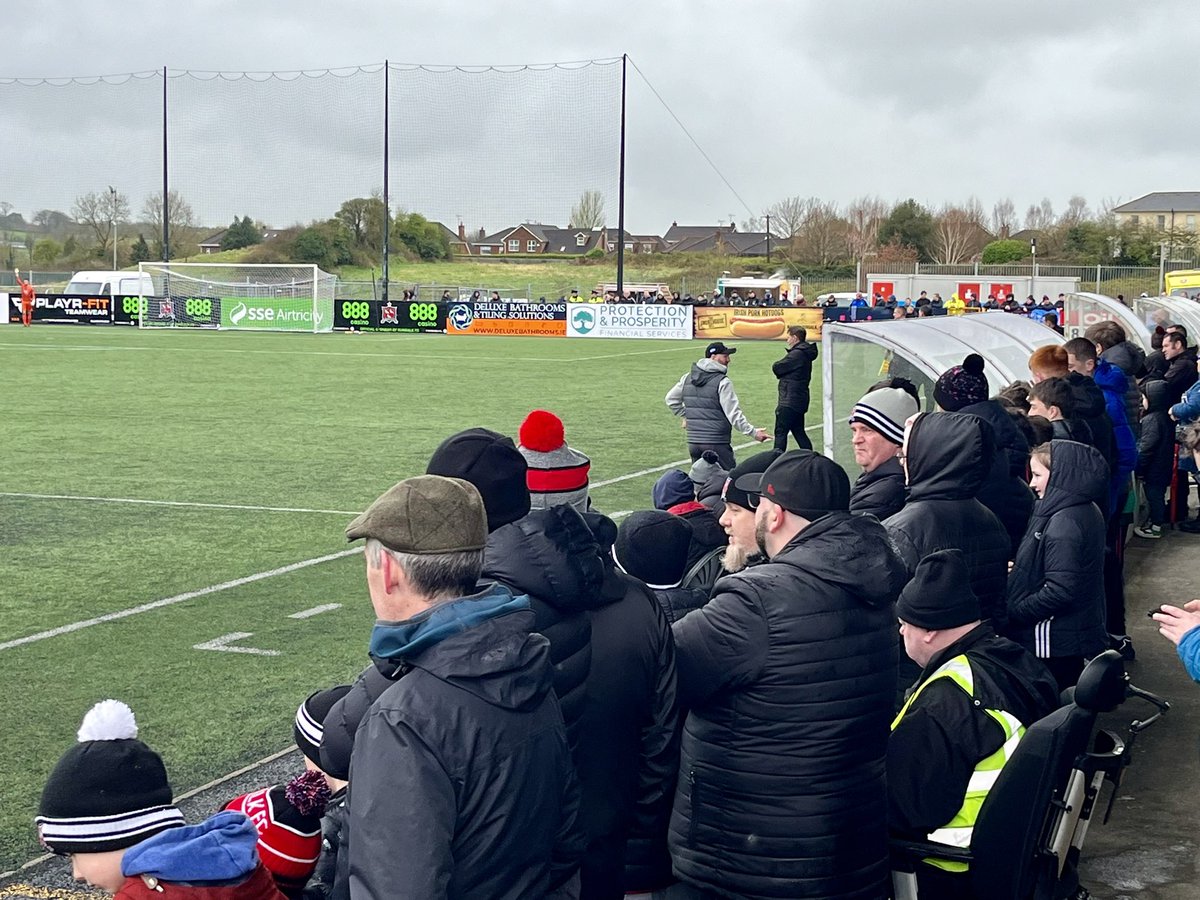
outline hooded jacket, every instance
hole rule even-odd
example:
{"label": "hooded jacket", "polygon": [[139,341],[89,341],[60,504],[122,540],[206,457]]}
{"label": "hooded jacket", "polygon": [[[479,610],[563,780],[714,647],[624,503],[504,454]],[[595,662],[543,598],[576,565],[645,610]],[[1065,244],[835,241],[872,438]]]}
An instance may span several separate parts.
{"label": "hooded jacket", "polygon": [[667,834],[678,765],[679,730],[674,643],[669,622],[651,591],[640,582],[620,572],[612,562],[611,549],[617,530],[611,520],[595,512],[584,516],[596,539],[604,574],[596,605],[590,612],[593,655],[587,685],[587,701],[580,724],[581,742],[574,755],[581,789],[580,824],[589,841],[581,866],[581,900],[621,900],[627,891],[643,892],[668,887],[673,881],[667,846]]}
{"label": "hooded jacket", "polygon": [[880,524],[871,517],[835,512],[813,521],[771,560],[718,580],[709,603],[674,624],[680,696],[689,713],[684,726],[679,780],[669,839],[676,871],[684,880],[703,889],[742,898],[877,898],[885,895],[888,870],[884,773],[887,736],[895,689],[897,632],[893,603],[907,577]]}
{"label": "hooded jacket", "polygon": [[1108,647],[1104,623],[1103,563],[1106,528],[1100,506],[1108,501],[1108,472],[1103,460],[1093,447],[1075,442],[1055,440],[1051,442],[1051,468],[1043,498],[1037,502],[1008,581],[1009,635],[1040,658],[1093,656]]}
{"label": "hooded jacket", "polygon": [[1179,402],[1170,407],[1170,412],[1180,424],[1189,424],[1200,418],[1200,380],[1187,387]]}
{"label": "hooded jacket", "polygon": [[990,425],[976,415],[951,412],[919,415],[910,432],[907,455],[909,488],[905,507],[885,521],[885,526],[910,576],[922,558],[937,550],[958,549],[963,552],[972,588],[979,600],[983,617],[1003,628],[1005,609],[1005,586],[1010,549],[1008,534],[1000,520],[976,498],[987,480],[996,454],[994,433]]}
{"label": "hooded jacket", "polygon": [[1138,445],[1136,473],[1149,485],[1164,487],[1171,483],[1176,469],[1175,427],[1167,412],[1169,389],[1163,380],[1153,380],[1145,383],[1142,389],[1146,394],[1148,406],[1142,417]]}
{"label": "hooded jacket", "polygon": [[691,368],[666,395],[665,402],[675,415],[686,418],[687,439],[690,444],[725,444],[730,442],[733,430],[751,437],[756,432],[742,411],[726,366],[706,358],[695,362]]}
{"label": "hooded jacket", "polygon": [[1126,412],[1126,399],[1130,381],[1121,369],[1102,359],[1098,359],[1092,377],[1102,393],[1105,403],[1105,409],[1111,422],[1116,462],[1111,474],[1114,482],[1125,487],[1136,463],[1136,439]]}
{"label": "hooded jacket", "polygon": [[949,660],[965,654],[971,666],[975,691],[974,699],[948,679],[939,679],[920,694],[893,728],[888,747],[889,826],[894,833],[921,838],[952,820],[962,805],[976,765],[1001,748],[1007,738],[1002,727],[984,709],[1002,710],[1016,716],[1026,728],[1059,706],[1058,686],[1045,665],[1016,643],[996,635],[989,624],[981,624],[928,660],[914,691]]}
{"label": "hooded jacket", "polygon": [[1074,408],[1072,419],[1083,421],[1087,425],[1092,437],[1091,443],[1101,454],[1112,474],[1118,470],[1118,458],[1116,444],[1114,439],[1113,420],[1108,416],[1107,403],[1103,392],[1093,378],[1074,372],[1069,372],[1066,378],[1072,389]]}
{"label": "hooded jacket", "polygon": [[1024,533],[1036,498],[1025,479],[1031,447],[1006,410],[996,400],[989,400],[966,406],[960,412],[977,416],[991,425],[996,441],[996,453],[986,479],[976,498],[996,515],[1006,530],[1010,541],[1009,558],[1013,557]]}
{"label": "hooded jacket", "polygon": [[[376,624],[373,646],[381,631],[397,633],[388,657],[409,668],[368,708],[355,737],[348,793],[351,840],[349,855],[351,896],[357,898],[512,898],[539,896],[568,877],[578,864],[584,845],[577,825],[578,787],[554,691],[547,639],[530,631],[534,616],[502,586],[493,585],[478,595],[438,606],[406,622]],[[455,621],[446,614],[486,605],[491,615]]]}
{"label": "hooded jacket", "polygon": [[570,506],[560,505],[530,512],[527,516],[489,533],[482,575],[529,597],[534,616],[534,630],[549,639],[555,691],[560,703],[570,745],[574,749],[578,742],[578,723],[586,703],[586,684],[591,665],[591,622],[587,612],[600,604],[599,591],[605,577],[593,536],[581,514]]}
{"label": "hooded jacket", "polygon": [[1170,401],[1172,405],[1179,403],[1184,393],[1197,381],[1197,366],[1195,352],[1191,348],[1187,348],[1181,353],[1167,362],[1167,366],[1162,377],[1168,384]]}
{"label": "hooded jacket", "polygon": [[243,813],[224,811],[198,825],[173,828],[159,833],[127,850],[121,860],[121,870],[126,880],[114,896],[120,900],[144,900],[164,898],[194,898],[198,900],[284,900],[270,873],[260,864],[256,848],[258,837],[254,824]]}
{"label": "hooded jacket", "polygon": [[1100,354],[1100,359],[1113,364],[1126,375],[1127,385],[1124,401],[1127,420],[1136,438],[1138,434],[1141,403],[1137,382],[1145,373],[1146,353],[1140,346],[1126,340],[1107,349]]}
{"label": "hooded jacket", "polygon": [[891,457],[869,472],[864,471],[852,485],[849,508],[852,513],[873,515],[882,521],[899,511],[904,506],[906,495],[906,488],[904,471],[902,465],[897,457]]}
{"label": "hooded jacket", "polygon": [[812,373],[812,366],[818,355],[818,349],[815,344],[807,341],[801,341],[786,350],[786,354],[772,365],[772,371],[778,380],[778,406],[807,412],[810,401],[810,384]]}

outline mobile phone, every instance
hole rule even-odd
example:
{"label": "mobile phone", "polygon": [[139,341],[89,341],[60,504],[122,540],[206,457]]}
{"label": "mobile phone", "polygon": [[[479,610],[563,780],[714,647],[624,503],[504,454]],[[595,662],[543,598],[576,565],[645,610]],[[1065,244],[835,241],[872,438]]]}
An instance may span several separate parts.
{"label": "mobile phone", "polygon": [[1162,612],[1161,607],[1157,607],[1147,612],[1147,617],[1153,619],[1154,615]]}

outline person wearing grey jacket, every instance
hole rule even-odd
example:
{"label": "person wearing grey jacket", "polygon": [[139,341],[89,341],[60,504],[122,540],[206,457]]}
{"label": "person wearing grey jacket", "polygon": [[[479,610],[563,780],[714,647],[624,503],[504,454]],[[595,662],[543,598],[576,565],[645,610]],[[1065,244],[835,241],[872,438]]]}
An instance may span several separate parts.
{"label": "person wearing grey jacket", "polygon": [[714,451],[724,469],[732,469],[736,464],[732,446],[732,431],[736,430],[760,442],[770,440],[773,436],[764,429],[753,426],[742,411],[736,392],[727,374],[731,358],[737,349],[716,341],[706,346],[705,357],[694,365],[666,395],[665,402],[673,414],[684,419],[690,457],[693,462],[700,459],[706,450]]}

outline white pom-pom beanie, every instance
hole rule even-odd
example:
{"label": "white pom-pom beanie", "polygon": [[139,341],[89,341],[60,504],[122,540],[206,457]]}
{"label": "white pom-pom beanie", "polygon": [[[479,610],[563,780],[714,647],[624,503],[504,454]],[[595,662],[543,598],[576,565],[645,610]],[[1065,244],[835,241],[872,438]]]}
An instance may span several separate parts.
{"label": "white pom-pom beanie", "polygon": [[52,853],[94,853],[128,848],[165,829],[185,824],[182,814],[173,804],[173,796],[162,759],[137,737],[137,723],[128,705],[111,699],[95,704],[85,717],[78,731],[79,742],[66,752],[51,773],[43,792],[36,822],[40,840]]}

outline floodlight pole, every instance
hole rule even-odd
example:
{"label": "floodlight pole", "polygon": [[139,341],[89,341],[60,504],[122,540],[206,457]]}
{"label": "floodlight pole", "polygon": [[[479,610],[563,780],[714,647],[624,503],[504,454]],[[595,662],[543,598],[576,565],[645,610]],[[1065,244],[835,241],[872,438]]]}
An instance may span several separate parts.
{"label": "floodlight pole", "polygon": [[627,54],[622,54],[620,133],[618,204],[618,237],[616,285],[618,302],[624,302],[623,280],[624,276],[625,228],[625,160],[626,138],[626,94]]}
{"label": "floodlight pole", "polygon": [[766,222],[766,263],[769,268],[770,264],[770,255],[771,251],[770,242],[771,237],[770,226],[770,215],[766,214],[765,218]]}
{"label": "floodlight pole", "polygon": [[117,250],[116,213],[116,203],[117,191],[110,184],[109,189],[111,202],[110,211],[110,226],[113,245],[113,270],[117,271]]}
{"label": "floodlight pole", "polygon": [[169,209],[168,150],[167,123],[168,109],[167,86],[167,67],[163,66],[163,89],[162,110],[163,132],[163,146],[162,157],[163,161],[162,216],[162,262],[168,262],[170,258],[169,249]]}
{"label": "floodlight pole", "polygon": [[385,58],[384,69],[384,115],[383,122],[384,126],[383,157],[383,197],[384,211],[383,234],[383,254],[381,270],[382,284],[382,299],[386,303],[389,297],[389,273],[390,227],[389,174],[389,86],[390,67],[388,62]]}

